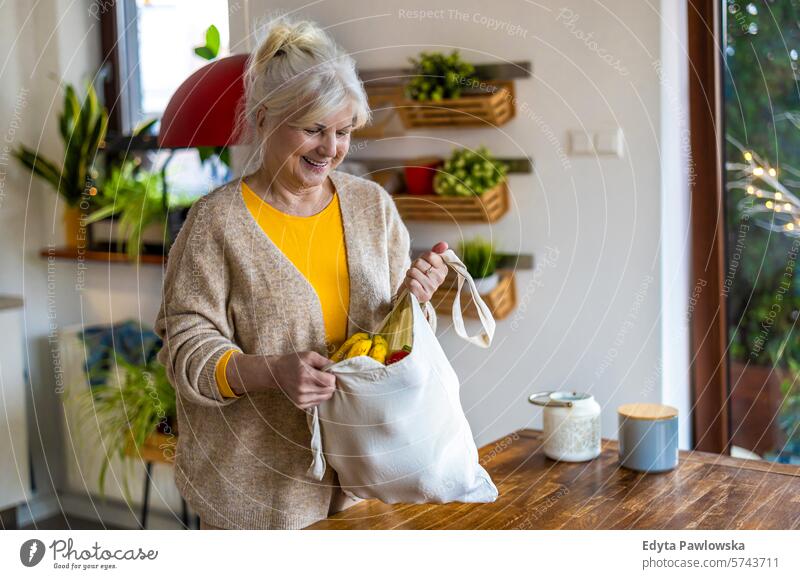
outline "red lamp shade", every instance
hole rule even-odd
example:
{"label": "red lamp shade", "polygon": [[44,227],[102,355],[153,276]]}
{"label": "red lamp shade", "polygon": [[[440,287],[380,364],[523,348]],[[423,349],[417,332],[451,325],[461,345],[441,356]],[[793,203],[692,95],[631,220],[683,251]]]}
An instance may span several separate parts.
{"label": "red lamp shade", "polygon": [[244,94],[244,71],[248,54],[238,54],[213,61],[195,72],[183,82],[171,98],[161,119],[158,141],[159,146],[167,148],[175,148],[209,146],[224,146],[242,143],[242,135],[236,133],[236,118],[239,104]]}

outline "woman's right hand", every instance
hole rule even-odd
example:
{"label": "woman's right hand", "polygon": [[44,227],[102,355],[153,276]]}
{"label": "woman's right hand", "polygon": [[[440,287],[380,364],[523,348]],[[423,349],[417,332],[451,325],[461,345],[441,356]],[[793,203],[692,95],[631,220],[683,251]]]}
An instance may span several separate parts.
{"label": "woman's right hand", "polygon": [[233,391],[238,395],[278,388],[285,393],[297,407],[304,410],[315,406],[331,398],[336,388],[335,375],[320,370],[333,361],[313,351],[305,351],[290,354],[271,356],[250,355],[235,353],[231,358],[226,369],[226,376]]}

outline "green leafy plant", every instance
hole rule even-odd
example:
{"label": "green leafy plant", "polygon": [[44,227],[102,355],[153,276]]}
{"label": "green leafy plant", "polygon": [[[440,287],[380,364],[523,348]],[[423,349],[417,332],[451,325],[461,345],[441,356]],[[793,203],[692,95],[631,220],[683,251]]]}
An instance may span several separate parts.
{"label": "green leafy plant", "polygon": [[407,98],[420,101],[430,100],[437,101],[444,99],[458,98],[464,88],[477,83],[474,66],[462,60],[457,49],[447,56],[439,52],[421,52],[418,59],[410,58],[415,76],[408,82],[405,88],[405,94]]}
{"label": "green leafy plant", "polygon": [[470,275],[475,279],[481,279],[492,275],[496,270],[497,258],[493,244],[489,241],[479,236],[469,240],[462,240],[459,244],[457,252]]}
{"label": "green leafy plant", "polygon": [[166,223],[169,209],[190,205],[190,200],[174,199],[171,195],[166,207],[164,203],[165,190],[163,173],[142,170],[138,160],[126,160],[120,165],[113,166],[108,177],[104,180],[95,198],[95,205],[99,208],[87,216],[86,223],[93,223],[113,216],[117,221],[129,258],[136,262],[140,256],[143,231],[152,224]]}
{"label": "green leafy plant", "polygon": [[[194,49],[195,54],[204,59],[210,61],[215,59],[219,56],[220,44],[220,33],[216,26],[212,24],[207,28],[205,36],[205,45],[196,47]],[[230,151],[227,147],[221,146],[201,146],[196,148],[202,164],[210,159],[217,158],[224,165],[229,168],[231,167]]]}
{"label": "green leafy plant", "polygon": [[781,462],[800,462],[800,354],[797,340],[790,334],[780,343],[771,343],[769,350],[769,356],[775,370],[782,379],[780,387],[782,399],[778,412],[776,423],[786,438],[786,442],[767,458]]}
{"label": "green leafy plant", "polygon": [[212,60],[218,56],[220,47],[220,33],[216,26],[212,24],[207,28],[205,36],[205,45],[196,47],[194,49],[195,54],[206,60]]}
{"label": "green leafy plant", "polygon": [[93,187],[97,174],[93,166],[98,149],[105,137],[108,124],[108,115],[106,109],[100,106],[94,89],[91,84],[87,83],[86,95],[81,103],[73,87],[68,84],[64,84],[64,94],[63,109],[59,117],[59,132],[64,145],[64,155],[62,163],[51,161],[38,154],[38,152],[23,145],[13,151],[14,157],[34,174],[49,183],[64,199],[69,206],[76,207],[80,202],[82,195]]}
{"label": "green leafy plant", "polygon": [[[104,444],[104,452],[98,479],[101,493],[105,495],[105,485],[108,468],[114,458],[123,459],[131,453],[141,449],[149,436],[156,432],[159,426],[168,423],[176,414],[176,401],[175,392],[167,378],[165,369],[155,358],[145,365],[132,364],[120,356],[114,354],[114,365],[106,382],[87,391],[82,398],[80,420],[97,424]],[[122,472],[123,493],[130,502],[130,495],[126,473]]]}
{"label": "green leafy plant", "polygon": [[507,165],[494,159],[486,147],[482,146],[475,151],[467,149],[457,149],[444,164],[441,171],[435,175],[433,184],[436,194],[462,196],[479,195],[496,186],[506,178],[508,169]]}

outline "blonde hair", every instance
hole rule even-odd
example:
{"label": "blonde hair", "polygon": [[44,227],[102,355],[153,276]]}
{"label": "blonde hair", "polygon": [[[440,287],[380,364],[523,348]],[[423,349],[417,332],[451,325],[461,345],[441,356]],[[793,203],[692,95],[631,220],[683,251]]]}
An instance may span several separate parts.
{"label": "blonde hair", "polygon": [[[248,59],[245,72],[245,98],[239,117],[240,127],[250,138],[257,134],[257,114],[260,106],[266,105],[266,115],[276,118],[287,118],[294,115],[293,123],[299,125],[311,125],[350,104],[354,110],[354,130],[362,127],[371,121],[371,114],[365,89],[357,74],[355,61],[338,46],[326,32],[310,21],[293,22],[283,15],[265,25],[267,33]],[[260,148],[264,143],[256,143]]]}

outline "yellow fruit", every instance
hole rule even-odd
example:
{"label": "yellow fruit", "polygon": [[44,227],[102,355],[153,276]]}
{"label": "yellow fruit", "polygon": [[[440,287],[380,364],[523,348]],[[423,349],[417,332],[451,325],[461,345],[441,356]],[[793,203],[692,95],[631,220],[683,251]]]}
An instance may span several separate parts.
{"label": "yellow fruit", "polygon": [[338,362],[344,359],[346,354],[355,343],[365,339],[370,338],[368,334],[364,332],[360,332],[355,334],[346,340],[340,347],[336,352],[331,359],[335,362]]}
{"label": "yellow fruit", "polygon": [[370,338],[366,338],[359,341],[352,345],[352,346],[345,357],[347,359],[368,354],[372,346],[372,341]]}
{"label": "yellow fruit", "polygon": [[388,343],[387,350],[392,352],[401,349],[407,345],[410,351],[413,340],[413,313],[410,300],[407,296],[404,300],[398,302],[391,313],[383,327],[379,331],[382,336],[385,336]]}
{"label": "yellow fruit", "polygon": [[369,352],[369,356],[374,359],[383,364],[385,361],[388,346],[386,341],[383,337],[379,335],[375,335],[373,340],[373,344],[371,349]]}

